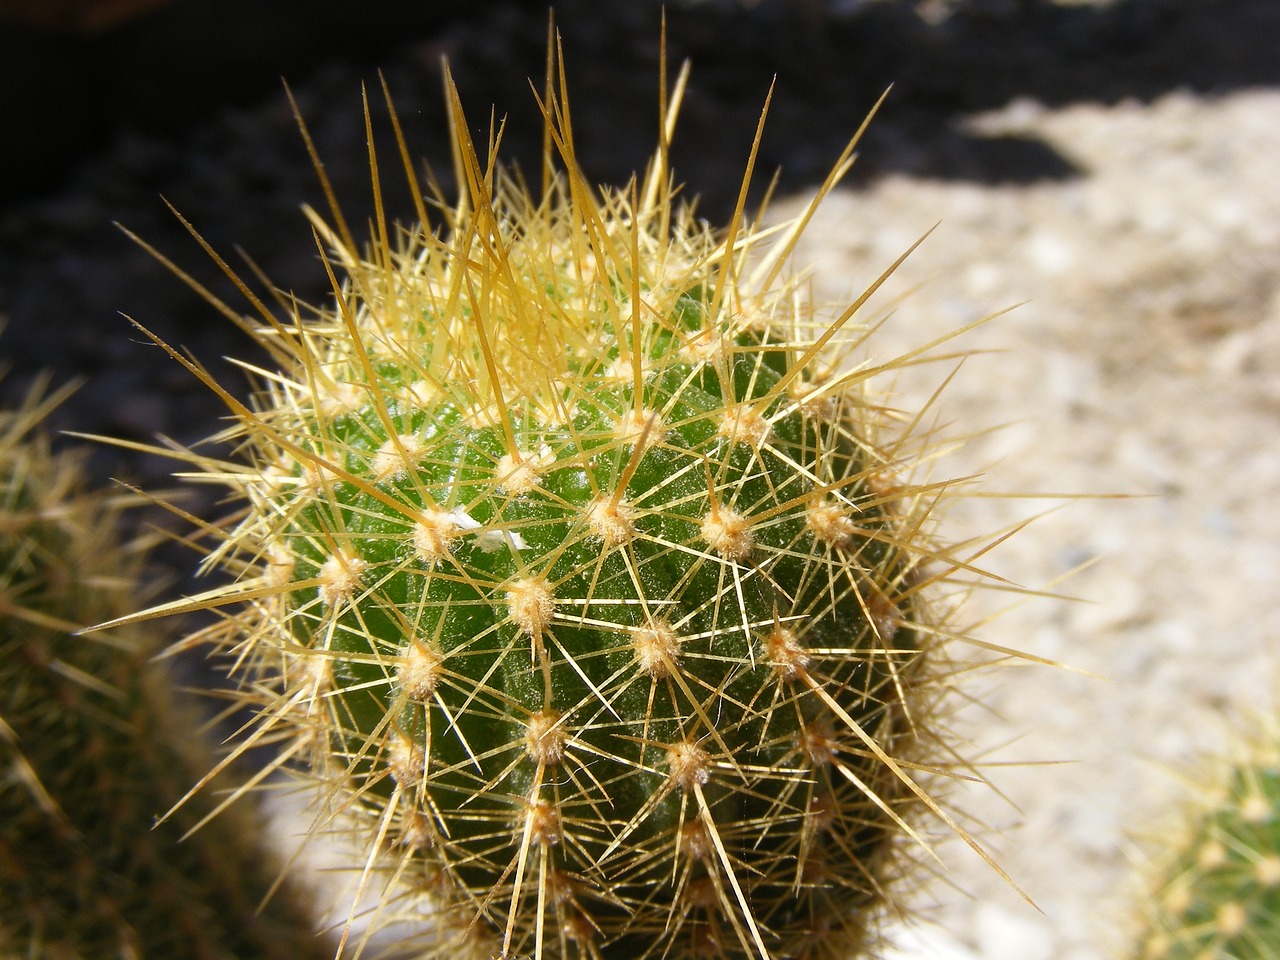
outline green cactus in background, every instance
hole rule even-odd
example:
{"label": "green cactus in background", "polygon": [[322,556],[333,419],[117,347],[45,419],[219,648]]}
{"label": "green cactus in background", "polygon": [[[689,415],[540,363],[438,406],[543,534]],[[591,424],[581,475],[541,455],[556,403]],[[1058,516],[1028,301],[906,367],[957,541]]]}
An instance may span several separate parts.
{"label": "green cactus in background", "polygon": [[335,203],[332,227],[312,217],[337,299],[324,309],[283,301],[288,321],[250,294],[256,314],[239,320],[276,358],[249,408],[174,348],[165,348],[225,399],[239,422],[224,435],[241,454],[233,463],[185,454],[248,501],[207,562],[235,573],[237,582],[164,609],[217,608],[227,616],[208,637],[235,658],[245,700],[260,704],[259,725],[247,741],[283,744],[275,766],[300,769],[323,784],[334,816],[367,832],[365,882],[386,889],[366,928],[417,916],[430,921],[414,956],[539,957],[848,957],[867,949],[908,850],[927,849],[920,825],[934,816],[972,842],[924,788],[956,763],[935,722],[948,687],[939,643],[951,632],[930,597],[970,590],[985,543],[947,550],[931,536],[932,510],[951,488],[923,477],[935,449],[923,416],[900,417],[867,387],[876,375],[917,360],[934,344],[884,365],[859,362],[859,309],[897,264],[833,321],[821,318],[783,267],[819,202],[850,165],[852,142],[807,211],[780,227],[758,227],[742,213],[755,149],[729,229],[713,233],[676,199],[666,156],[685,75],[661,110],[660,147],[643,181],[617,191],[592,189],[577,169],[563,74],[548,70],[545,168],[540,197],[473,146],[456,92],[449,88],[460,198],[425,198],[405,159],[421,225],[407,229],[388,223],[379,200],[371,248],[362,252]]}
{"label": "green cactus in background", "polygon": [[53,452],[39,425],[60,396],[36,393],[18,410],[0,411],[0,892],[0,957],[86,960],[190,957],[223,960],[321,956],[309,924],[283,894],[261,915],[257,907],[276,879],[276,867],[254,850],[249,810],[207,826],[183,843],[178,840],[214,807],[214,797],[201,798],[154,831],[153,823],[183,796],[197,770],[213,762],[191,729],[183,729],[159,671],[149,663],[159,641],[132,627],[91,638],[74,635],[76,630],[137,608],[142,549],[119,543],[122,514],[141,498],[86,492],[77,456]]}
{"label": "green cactus in background", "polygon": [[1163,866],[1160,884],[1152,897],[1153,917],[1149,931],[1144,935],[1138,956],[1143,960],[1271,960],[1280,954],[1280,738],[1274,724],[1266,736],[1243,752],[1189,826],[1186,838]]}

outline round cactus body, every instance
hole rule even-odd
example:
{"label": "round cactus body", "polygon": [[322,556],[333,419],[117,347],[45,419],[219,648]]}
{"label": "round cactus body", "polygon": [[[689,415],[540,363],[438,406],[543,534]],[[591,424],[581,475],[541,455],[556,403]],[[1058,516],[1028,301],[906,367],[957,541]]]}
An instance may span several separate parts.
{"label": "round cactus body", "polygon": [[[303,755],[342,815],[368,825],[369,871],[387,863],[389,897],[430,903],[429,955],[639,958],[853,956],[869,942],[908,837],[926,807],[952,824],[917,783],[934,743],[936,625],[920,593],[953,569],[926,529],[941,486],[911,485],[913,439],[865,389],[870,370],[849,369],[857,305],[823,321],[781,267],[814,208],[787,226],[753,228],[739,210],[725,233],[712,232],[673,198],[664,144],[643,183],[624,191],[592,190],[575,167],[564,99],[548,107],[548,139],[568,170],[545,178],[542,196],[477,157],[452,94],[461,199],[415,229],[392,231],[379,208],[374,246],[361,254],[337,210],[334,229],[315,219],[335,280],[336,304],[282,323],[263,307],[257,333],[281,363],[251,410],[227,395],[249,465],[209,464],[245,494],[250,507],[214,557],[241,579],[194,602],[224,607],[243,601],[228,645],[249,672],[242,695],[263,702],[258,740],[295,738],[282,763]],[[384,901],[376,918],[403,919],[404,911]],[[814,205],[848,166],[844,156]]]}
{"label": "round cactus body", "polygon": [[[392,819],[397,837],[443,875],[451,898],[481,913],[521,951],[546,933],[616,943],[621,956],[706,941],[709,956],[745,951],[841,922],[872,897],[904,790],[883,757],[907,732],[903,696],[914,688],[920,640],[912,629],[911,558],[879,478],[888,465],[858,444],[856,403],[840,394],[804,404],[810,381],[785,382],[795,347],[710,313],[709,294],[688,285],[695,258],[642,281],[642,318],[632,329],[606,305],[634,268],[624,257],[596,280],[548,289],[546,238],[514,239],[501,255],[511,271],[489,301],[442,320],[445,303],[429,292],[384,335],[425,364],[373,363],[370,383],[356,357],[330,354],[324,366],[351,392],[349,408],[303,421],[293,440],[315,457],[269,493],[261,506],[287,516],[273,544],[293,565],[294,586],[283,598],[297,658],[323,677],[315,693],[331,717],[334,747]],[[432,370],[427,336],[446,342],[446,370]],[[485,350],[514,375],[486,383]],[[421,267],[452,274],[453,257]]]}

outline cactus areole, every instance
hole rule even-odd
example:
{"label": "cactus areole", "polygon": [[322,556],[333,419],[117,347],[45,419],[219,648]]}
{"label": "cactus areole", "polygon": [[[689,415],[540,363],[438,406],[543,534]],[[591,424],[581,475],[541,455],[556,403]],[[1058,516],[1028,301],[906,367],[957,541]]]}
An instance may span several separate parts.
{"label": "cactus areole", "polygon": [[[294,741],[343,811],[369,822],[370,868],[387,861],[389,898],[432,905],[427,955],[636,958],[849,956],[863,947],[920,808],[938,809],[916,784],[934,698],[923,566],[940,554],[925,531],[936,489],[911,484],[911,430],[896,434],[850,359],[859,339],[853,308],[822,320],[783,266],[817,203],[848,165],[847,152],[811,207],[794,222],[765,230],[737,212],[725,233],[713,232],[673,199],[666,149],[684,75],[663,112],[662,145],[644,180],[620,191],[592,189],[576,169],[564,95],[545,99],[550,154],[540,196],[476,153],[451,90],[461,199],[426,204],[413,183],[422,227],[390,227],[379,205],[373,244],[361,251],[335,208],[332,228],[314,218],[337,295],[332,306],[283,322],[264,307],[252,324],[279,361],[252,409],[230,399],[251,468],[218,466],[247,495],[250,509],[214,558],[243,575],[211,602],[244,601],[234,641],[269,735]],[[383,902],[379,914],[400,921],[410,909]]]}

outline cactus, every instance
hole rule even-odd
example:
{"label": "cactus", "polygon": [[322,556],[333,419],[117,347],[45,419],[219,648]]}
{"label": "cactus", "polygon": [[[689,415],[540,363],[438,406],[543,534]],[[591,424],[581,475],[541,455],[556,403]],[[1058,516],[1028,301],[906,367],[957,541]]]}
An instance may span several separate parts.
{"label": "cactus", "polygon": [[1153,892],[1151,928],[1143,935],[1138,956],[1143,960],[1271,960],[1280,950],[1280,731],[1274,723],[1257,742],[1239,750],[1240,757],[1227,768],[1220,784],[1190,822],[1183,841],[1162,866],[1159,888]]}
{"label": "cactus", "polygon": [[196,770],[213,762],[189,729],[185,733],[158,671],[148,664],[160,640],[133,627],[95,638],[75,636],[75,630],[137,609],[142,544],[120,544],[122,516],[140,497],[85,491],[78,456],[52,452],[39,424],[61,395],[36,392],[17,410],[0,412],[0,890],[0,956],[56,960],[195,957],[213,960],[315,956],[309,924],[284,895],[260,916],[257,904],[276,880],[276,869],[243,838],[253,828],[246,809],[179,844],[178,839],[214,808],[213,797],[200,799],[153,832],[153,822],[181,798]]}
{"label": "cactus", "polygon": [[237,581],[167,609],[218,608],[227,618],[212,635],[241,671],[241,697],[261,707],[252,742],[283,743],[276,765],[321,781],[334,810],[367,834],[366,884],[382,872],[386,891],[368,927],[427,911],[420,956],[576,957],[845,957],[867,950],[909,851],[926,846],[922,825],[933,816],[974,844],[925,787],[955,762],[936,725],[947,684],[938,642],[951,631],[929,598],[974,568],[931,535],[932,511],[949,487],[920,477],[933,453],[922,416],[901,419],[868,389],[869,380],[928,351],[877,366],[851,362],[867,331],[853,317],[894,267],[834,320],[822,319],[784,265],[817,205],[848,168],[856,136],[809,208],[789,224],[761,228],[743,214],[755,147],[729,229],[713,233],[677,198],[666,159],[685,73],[662,101],[660,147],[643,180],[621,190],[593,190],[576,166],[563,71],[548,70],[542,195],[474,148],[456,90],[448,88],[460,198],[426,197],[405,161],[421,225],[394,228],[378,202],[372,246],[362,253],[329,190],[333,225],[311,215],[336,301],[315,309],[288,302],[285,322],[236,278],[256,312],[237,321],[273,353],[280,370],[260,370],[260,394],[246,406],[178,350],[156,341],[224,398],[236,418],[237,461],[184,454],[246,500],[206,563],[235,573]]}

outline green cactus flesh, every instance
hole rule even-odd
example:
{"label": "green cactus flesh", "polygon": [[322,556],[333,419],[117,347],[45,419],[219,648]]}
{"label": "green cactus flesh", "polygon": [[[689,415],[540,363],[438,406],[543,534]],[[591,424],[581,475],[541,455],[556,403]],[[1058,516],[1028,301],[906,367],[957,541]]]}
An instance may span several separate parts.
{"label": "green cactus flesh", "polygon": [[475,153],[455,93],[452,102],[462,196],[455,206],[436,200],[438,224],[393,231],[379,208],[374,246],[361,254],[336,208],[334,229],[316,219],[337,302],[283,323],[261,304],[257,320],[242,321],[280,361],[251,409],[180,357],[227,399],[240,424],[231,433],[250,465],[206,461],[207,469],[245,494],[250,507],[211,559],[241,579],[192,603],[224,607],[242,601],[235,632],[218,635],[248,674],[242,695],[262,705],[258,739],[294,741],[281,765],[304,756],[342,814],[368,824],[370,871],[391,856],[381,920],[403,919],[415,894],[431,903],[433,955],[572,957],[844,957],[864,947],[922,809],[955,826],[917,782],[935,757],[932,717],[940,691],[932,639],[946,630],[928,617],[920,592],[959,567],[929,536],[930,509],[945,487],[908,481],[926,441],[876,403],[852,357],[862,335],[851,321],[858,305],[824,321],[780,270],[814,208],[780,228],[754,228],[739,211],[726,234],[714,233],[674,200],[663,147],[644,182],[626,191],[595,191],[575,169],[565,101],[548,111],[548,135],[568,170],[545,178],[542,198]]}
{"label": "green cactus flesh", "polygon": [[1158,898],[1156,926],[1145,942],[1143,960],[1271,960],[1280,948],[1280,763],[1241,766],[1233,772],[1224,800],[1203,815],[1185,852],[1175,861],[1173,878]]}
{"label": "green cactus flesh", "polygon": [[[365,776],[390,771],[404,829],[502,924],[515,891],[520,855],[544,856],[565,888],[556,919],[608,925],[607,940],[660,942],[674,915],[665,909],[650,920],[640,906],[656,895],[696,903],[701,877],[714,881],[731,865],[760,925],[780,935],[805,930],[867,898],[890,820],[875,802],[898,803],[894,774],[843,726],[842,710],[886,750],[905,731],[899,685],[910,682],[917,641],[895,622],[906,567],[881,496],[866,489],[867,459],[835,417],[806,417],[778,386],[787,370],[746,337],[737,337],[720,372],[691,361],[675,318],[652,323],[643,398],[603,375],[619,355],[608,339],[562,374],[561,398],[576,409],[556,424],[543,406],[508,398],[505,411],[520,460],[511,457],[502,428],[477,423],[448,392],[424,409],[389,403],[340,415],[325,430],[326,447],[340,445],[350,475],[292,513],[286,536],[304,586],[289,597],[298,645],[323,650],[332,668],[342,748]],[[675,305],[701,324],[705,303],[684,295]],[[404,465],[402,474],[378,481],[387,458]],[[377,392],[404,393],[391,369]],[[684,923],[705,922],[695,909]]]}

